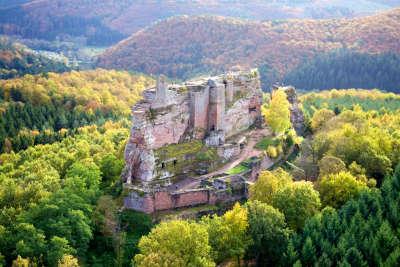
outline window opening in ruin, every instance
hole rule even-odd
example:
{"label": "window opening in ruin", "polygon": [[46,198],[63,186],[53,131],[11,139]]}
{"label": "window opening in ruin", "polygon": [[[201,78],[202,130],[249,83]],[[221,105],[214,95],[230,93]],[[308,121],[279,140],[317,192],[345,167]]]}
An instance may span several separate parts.
{"label": "window opening in ruin", "polygon": [[249,113],[254,112],[258,111],[257,110],[256,107],[252,107],[250,108],[249,109]]}
{"label": "window opening in ruin", "polygon": [[177,161],[176,158],[173,162],[173,165],[176,166],[177,165]]}
{"label": "window opening in ruin", "polygon": [[163,169],[165,169],[165,164],[166,163],[162,162],[161,167]]}
{"label": "window opening in ruin", "polygon": [[210,130],[213,131],[215,131],[215,125],[212,125]]}

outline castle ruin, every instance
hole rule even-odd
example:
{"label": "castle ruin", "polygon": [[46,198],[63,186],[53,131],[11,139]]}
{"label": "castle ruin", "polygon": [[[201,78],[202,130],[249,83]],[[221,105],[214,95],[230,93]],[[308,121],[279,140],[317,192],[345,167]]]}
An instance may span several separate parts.
{"label": "castle ruin", "polygon": [[[132,126],[130,137],[126,146],[125,155],[126,165],[123,175],[125,187],[128,191],[128,195],[125,199],[125,207],[150,213],[159,210],[210,203],[214,203],[219,200],[231,198],[226,196],[226,190],[219,191],[225,187],[218,184],[219,179],[210,181],[214,189],[210,190],[210,186],[205,186],[207,174],[213,173],[219,168],[239,155],[246,141],[244,133],[255,127],[261,127],[262,119],[260,108],[262,103],[262,93],[258,70],[232,72],[219,76],[196,79],[181,85],[167,84],[164,76],[158,78],[156,87],[144,91],[142,100],[133,107]],[[246,179],[238,176],[231,176],[228,184],[235,184],[242,189]],[[243,190],[235,197],[243,197]]]}

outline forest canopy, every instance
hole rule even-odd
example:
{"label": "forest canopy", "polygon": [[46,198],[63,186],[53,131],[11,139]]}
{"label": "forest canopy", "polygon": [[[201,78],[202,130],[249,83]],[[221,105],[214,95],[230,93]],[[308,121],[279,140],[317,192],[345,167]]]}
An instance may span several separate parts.
{"label": "forest canopy", "polygon": [[321,90],[335,88],[356,88],[373,89],[378,88],[382,90],[390,91],[400,93],[400,55],[392,53],[374,54],[368,54],[345,50],[339,50],[339,51],[327,54],[318,55],[312,59],[301,64],[285,75],[283,82],[294,86],[299,89],[308,90],[317,89]]}
{"label": "forest canopy", "polygon": [[34,144],[44,144],[59,140],[68,135],[74,133],[75,129],[85,125],[95,124],[100,125],[109,119],[116,120],[129,117],[131,106],[141,98],[141,92],[153,83],[153,79],[143,75],[98,69],[90,71],[73,71],[61,74],[51,73],[39,75],[25,75],[24,77],[7,80],[0,80],[0,128],[0,135],[1,151],[7,151],[24,149]]}
{"label": "forest canopy", "polygon": [[40,55],[29,49],[25,46],[19,43],[13,42],[7,38],[0,36],[0,79],[6,79],[18,77],[22,76],[26,74],[36,74],[48,72],[62,72],[69,71],[70,69],[65,62],[59,61],[54,60],[44,56]]}

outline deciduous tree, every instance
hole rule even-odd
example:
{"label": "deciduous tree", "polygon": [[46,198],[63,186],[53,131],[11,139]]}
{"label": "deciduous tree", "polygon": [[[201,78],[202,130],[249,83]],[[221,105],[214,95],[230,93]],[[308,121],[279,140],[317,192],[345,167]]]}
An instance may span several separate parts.
{"label": "deciduous tree", "polygon": [[249,201],[246,205],[248,211],[249,233],[252,239],[252,244],[249,249],[249,253],[257,259],[257,263],[261,266],[275,266],[280,264],[287,246],[290,232],[286,226],[284,215],[278,210],[267,204],[257,201]]}
{"label": "deciduous tree", "polygon": [[211,248],[208,242],[208,235],[206,227],[203,225],[192,222],[173,220],[175,221],[163,222],[154,228],[149,235],[142,237],[139,244],[140,253],[135,256],[134,261],[136,265],[141,267],[166,266],[215,266],[215,264],[211,258],[210,253]]}
{"label": "deciduous tree", "polygon": [[262,108],[262,112],[268,125],[271,127],[275,134],[282,134],[291,127],[290,114],[290,104],[288,100],[287,101],[287,96],[283,89],[277,89],[272,94],[272,98],[267,108]]}
{"label": "deciduous tree", "polygon": [[277,192],[273,195],[272,200],[272,206],[280,210],[285,216],[287,222],[290,227],[295,230],[301,229],[303,227],[306,220],[311,217],[319,211],[321,205],[318,191],[315,190],[312,183],[308,182],[300,181],[302,182],[294,182],[277,190]]}
{"label": "deciduous tree", "polygon": [[227,212],[222,216],[207,217],[202,220],[202,224],[206,226],[209,236],[209,241],[212,248],[212,253],[213,257],[218,264],[224,260],[235,258],[237,259],[239,264],[245,252],[250,240],[247,234],[248,226],[248,217],[246,208],[243,207],[236,203],[233,208],[233,209]]}
{"label": "deciduous tree", "polygon": [[262,171],[259,176],[256,182],[250,188],[250,200],[256,200],[260,201],[264,203],[271,204],[273,196],[279,188],[286,186],[292,182],[292,178],[287,172],[280,168],[276,169],[278,170],[272,171]]}
{"label": "deciduous tree", "polygon": [[329,174],[319,179],[317,188],[320,193],[321,200],[324,206],[331,206],[335,208],[338,208],[344,204],[349,200],[358,196],[361,191],[369,188],[366,183],[358,180],[350,172],[343,172]]}

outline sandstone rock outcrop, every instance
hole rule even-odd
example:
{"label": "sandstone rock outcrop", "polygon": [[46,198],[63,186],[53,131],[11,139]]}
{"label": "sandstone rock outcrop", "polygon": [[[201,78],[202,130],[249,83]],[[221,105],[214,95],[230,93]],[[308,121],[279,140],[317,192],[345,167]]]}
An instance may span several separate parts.
{"label": "sandstone rock outcrop", "polygon": [[[262,93],[257,70],[232,72],[228,74],[189,81],[182,85],[168,85],[163,77],[158,78],[157,87],[146,90],[143,95],[144,99],[136,104],[133,108],[133,113],[131,134],[125,150],[126,167],[123,174],[125,184],[137,184],[143,185],[171,183],[168,179],[172,179],[187,175],[204,165],[204,161],[215,162],[210,164],[218,164],[218,160],[227,160],[214,158],[219,154],[216,148],[225,145],[225,140],[246,130],[260,120],[261,115],[260,110],[262,99]],[[224,153],[228,155],[235,153]]]}
{"label": "sandstone rock outcrop", "polygon": [[281,88],[285,91],[288,100],[291,105],[290,108],[290,119],[293,127],[298,135],[304,135],[305,127],[305,121],[304,114],[301,108],[300,107],[300,101],[299,101],[297,96],[296,89],[292,86],[286,86]]}

